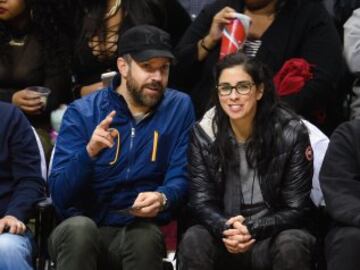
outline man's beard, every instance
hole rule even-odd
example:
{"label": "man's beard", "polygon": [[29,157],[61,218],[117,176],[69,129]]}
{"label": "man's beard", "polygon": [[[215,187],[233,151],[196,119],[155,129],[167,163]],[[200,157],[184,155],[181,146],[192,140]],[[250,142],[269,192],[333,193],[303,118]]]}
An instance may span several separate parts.
{"label": "man's beard", "polygon": [[[164,88],[160,82],[156,81],[149,83],[141,85],[140,85],[135,81],[130,72],[128,73],[126,84],[127,90],[128,90],[134,102],[135,103],[140,106],[148,107],[152,108],[152,107],[156,106],[163,96],[164,90]],[[158,95],[146,95],[144,91],[146,87],[147,88],[158,91]]]}

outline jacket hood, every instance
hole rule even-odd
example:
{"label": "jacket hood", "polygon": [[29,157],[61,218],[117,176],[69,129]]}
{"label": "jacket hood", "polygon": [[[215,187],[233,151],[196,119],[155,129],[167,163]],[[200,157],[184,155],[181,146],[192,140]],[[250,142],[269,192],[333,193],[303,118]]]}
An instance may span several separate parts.
{"label": "jacket hood", "polygon": [[215,107],[213,107],[205,113],[203,117],[199,122],[199,125],[203,130],[209,137],[212,140],[210,141],[215,141],[215,135],[217,131],[215,126],[213,126],[213,123],[215,115]]}

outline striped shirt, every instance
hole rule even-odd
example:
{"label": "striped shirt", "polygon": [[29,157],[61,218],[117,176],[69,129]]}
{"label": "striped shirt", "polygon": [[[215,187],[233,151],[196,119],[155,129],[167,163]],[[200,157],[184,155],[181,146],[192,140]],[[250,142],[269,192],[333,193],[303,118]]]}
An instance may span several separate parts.
{"label": "striped shirt", "polygon": [[258,51],[261,46],[262,42],[261,40],[246,40],[244,46],[243,50],[245,54],[249,57],[255,57]]}

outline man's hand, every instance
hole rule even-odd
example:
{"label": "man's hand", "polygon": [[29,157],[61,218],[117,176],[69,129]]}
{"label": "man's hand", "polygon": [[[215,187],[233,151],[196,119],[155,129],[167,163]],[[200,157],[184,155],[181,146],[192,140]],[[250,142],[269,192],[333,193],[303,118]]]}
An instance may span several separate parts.
{"label": "man's hand", "polygon": [[24,90],[19,91],[14,93],[12,97],[12,103],[18,107],[23,111],[28,114],[40,114],[42,110],[44,105],[41,101],[39,94],[35,92],[24,89]]}
{"label": "man's hand", "polygon": [[114,139],[117,135],[115,131],[111,129],[109,129],[110,125],[111,124],[116,113],[115,111],[112,111],[96,128],[94,131],[90,140],[86,147],[86,149],[90,157],[92,158],[98,155],[100,151],[107,147],[109,148],[113,147],[114,143]]}
{"label": "man's hand", "polygon": [[227,225],[231,225],[232,228],[224,231],[223,234],[224,236],[223,241],[226,248],[229,252],[235,254],[239,253],[243,253],[249,250],[253,245],[255,241],[251,236],[247,228],[243,223],[245,219],[241,215],[230,218],[226,223]]}
{"label": "man's hand", "polygon": [[141,192],[143,193],[139,193],[133,204],[131,212],[134,216],[148,218],[156,217],[161,210],[164,202],[163,201],[163,196],[158,192]]}
{"label": "man's hand", "polygon": [[22,234],[25,232],[26,228],[25,224],[13,216],[8,215],[0,219],[0,234],[4,232],[4,230],[8,230],[9,233],[16,234]]}

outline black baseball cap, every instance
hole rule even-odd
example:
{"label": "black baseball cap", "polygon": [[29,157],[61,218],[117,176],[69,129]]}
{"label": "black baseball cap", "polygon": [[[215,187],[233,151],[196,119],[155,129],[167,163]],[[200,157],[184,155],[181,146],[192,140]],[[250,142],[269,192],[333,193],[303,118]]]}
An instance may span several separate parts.
{"label": "black baseball cap", "polygon": [[118,54],[120,57],[126,54],[130,54],[133,59],[140,62],[146,61],[152,58],[159,57],[163,57],[170,58],[171,60],[175,58],[171,51],[172,49],[170,39],[170,35],[166,32],[157,27],[150,25],[139,25],[131,28],[123,33],[120,37],[119,45],[118,50]]}

